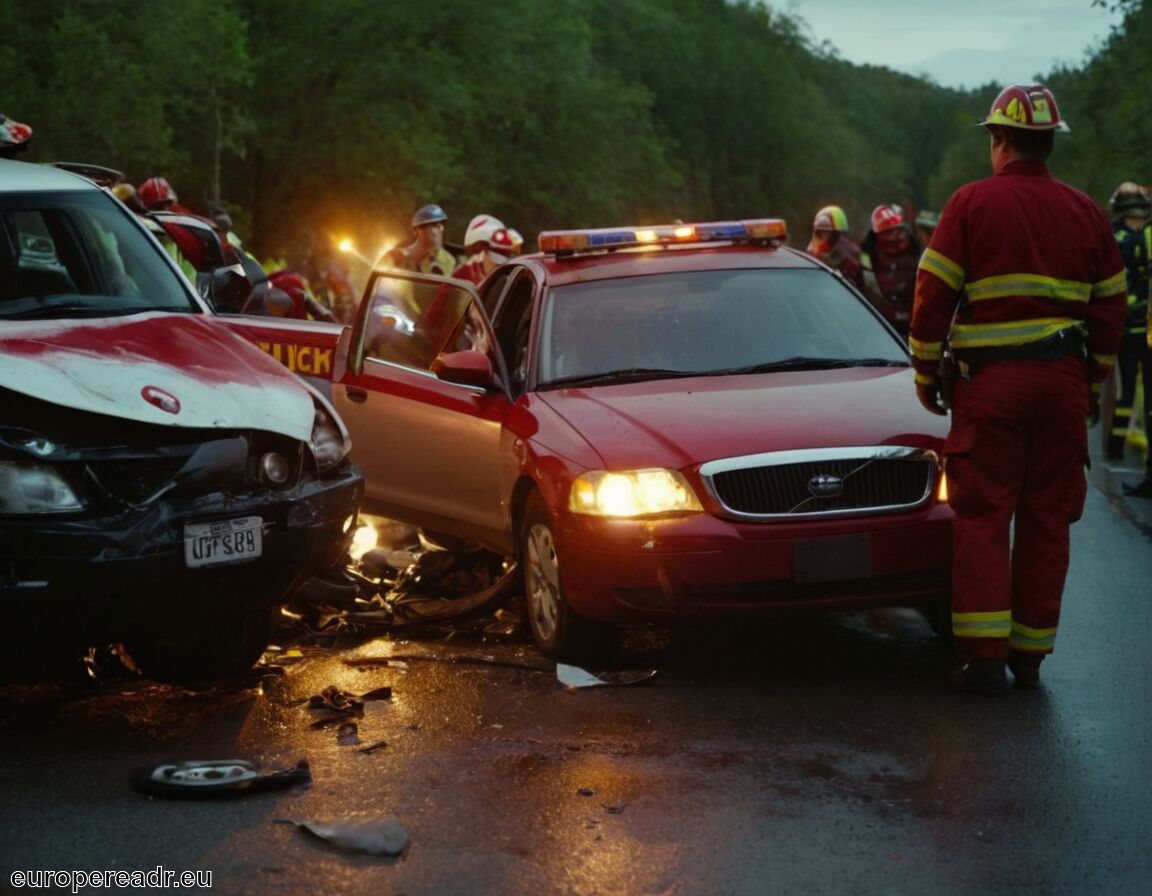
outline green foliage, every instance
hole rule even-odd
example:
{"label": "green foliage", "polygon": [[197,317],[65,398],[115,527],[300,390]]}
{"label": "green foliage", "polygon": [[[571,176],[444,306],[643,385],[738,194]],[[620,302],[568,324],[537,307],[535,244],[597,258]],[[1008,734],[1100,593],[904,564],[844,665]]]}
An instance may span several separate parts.
{"label": "green foliage", "polygon": [[[831,202],[845,207],[858,234],[875,204],[895,202],[938,210],[958,185],[989,174],[987,140],[972,124],[987,110],[997,86],[961,93],[883,68],[851,65],[804,36],[798,21],[751,0],[507,0],[498,5],[455,0],[426,4],[384,0],[184,0],[158,11],[135,0],[5,0],[0,6],[2,110],[36,129],[31,159],[85,161],[120,168],[134,182],[162,173],[193,208],[221,200],[256,251],[301,259],[351,235],[366,254],[407,238],[410,212],[426,202],[439,202],[449,213],[448,241],[459,242],[473,214],[494,213],[530,238],[538,229],[748,216],[783,216],[803,244],[815,210]],[[1120,179],[1148,180],[1152,124],[1145,113],[1152,17],[1143,0],[1120,0],[1126,20],[1083,68],[1048,75],[1073,132],[1060,140],[1052,164],[1057,175],[1104,200]]]}

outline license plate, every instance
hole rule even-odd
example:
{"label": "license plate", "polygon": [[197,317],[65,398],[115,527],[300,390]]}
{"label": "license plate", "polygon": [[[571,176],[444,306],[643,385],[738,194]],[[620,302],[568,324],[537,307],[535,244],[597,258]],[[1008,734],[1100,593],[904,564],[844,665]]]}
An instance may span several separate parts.
{"label": "license plate", "polygon": [[260,557],[262,553],[262,517],[252,516],[228,520],[202,523],[186,523],[184,531],[184,547],[186,566],[191,567],[201,567],[241,562]]}
{"label": "license plate", "polygon": [[871,578],[872,570],[870,538],[866,535],[798,540],[793,544],[793,579],[798,583],[827,582]]}

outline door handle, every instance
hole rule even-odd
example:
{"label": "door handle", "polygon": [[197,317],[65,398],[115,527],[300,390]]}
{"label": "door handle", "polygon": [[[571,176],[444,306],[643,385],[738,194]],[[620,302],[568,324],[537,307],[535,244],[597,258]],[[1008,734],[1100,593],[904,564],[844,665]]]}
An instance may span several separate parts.
{"label": "door handle", "polygon": [[368,397],[367,391],[356,387],[345,386],[347,398],[352,401],[360,403],[364,403]]}

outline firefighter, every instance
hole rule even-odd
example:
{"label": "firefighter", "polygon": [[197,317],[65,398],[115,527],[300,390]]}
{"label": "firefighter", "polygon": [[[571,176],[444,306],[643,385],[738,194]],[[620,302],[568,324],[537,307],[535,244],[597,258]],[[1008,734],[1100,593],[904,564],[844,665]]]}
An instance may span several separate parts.
{"label": "firefighter", "polygon": [[954,642],[962,664],[949,675],[952,688],[996,697],[1007,692],[1006,661],[1018,689],[1039,688],[1041,662],[1054,648],[1069,555],[1069,528],[1081,514],[1086,493],[1087,425],[1093,390],[1113,365],[1124,323],[1126,292],[1124,266],[1107,217],[1089,196],[1051,177],[1047,164],[1056,131],[1066,129],[1051,91],[1041,85],[1014,85],[1001,90],[982,124],[989,133],[992,177],[964,185],[948,201],[918,270],[910,339],[918,399],[930,412],[947,414],[941,395],[941,366],[946,340],[960,364],[951,400],[952,425],[944,449],[950,503],[955,514],[952,621]]}
{"label": "firefighter", "polygon": [[413,215],[411,222],[414,239],[408,246],[394,248],[386,256],[388,263],[397,268],[418,272],[449,276],[456,265],[456,260],[444,247],[444,238],[447,216],[438,204],[428,204],[418,209]]}
{"label": "firefighter", "polygon": [[468,259],[455,269],[452,276],[479,284],[499,265],[508,260],[514,253],[514,240],[510,232],[501,221],[490,215],[482,214],[474,217],[469,224],[465,236],[464,244]]}
{"label": "firefighter", "polygon": [[[1128,310],[1114,377],[1119,379],[1120,393],[1116,400],[1105,452],[1110,460],[1123,458],[1136,397],[1137,374],[1142,374],[1145,406],[1145,434],[1150,431],[1147,422],[1152,384],[1151,355],[1147,341],[1147,325],[1149,282],[1149,257],[1152,253],[1152,201],[1146,188],[1132,181],[1126,181],[1118,185],[1109,200],[1114,231],[1126,269]],[[1141,497],[1152,497],[1152,476],[1147,476],[1139,486],[1125,486],[1125,493]]]}
{"label": "firefighter", "polygon": [[812,235],[806,251],[837,271],[860,290],[864,290],[863,274],[859,258],[861,248],[848,237],[848,224],[846,214],[840,206],[831,205],[820,209],[814,217]]}
{"label": "firefighter", "polygon": [[880,205],[873,210],[870,220],[871,228],[859,253],[866,296],[881,313],[903,336],[907,336],[911,314],[917,268],[921,255],[921,248],[906,220],[903,210],[897,205]]}
{"label": "firefighter", "polygon": [[32,127],[10,118],[4,114],[0,112],[0,158],[14,158],[26,151],[33,134]]}

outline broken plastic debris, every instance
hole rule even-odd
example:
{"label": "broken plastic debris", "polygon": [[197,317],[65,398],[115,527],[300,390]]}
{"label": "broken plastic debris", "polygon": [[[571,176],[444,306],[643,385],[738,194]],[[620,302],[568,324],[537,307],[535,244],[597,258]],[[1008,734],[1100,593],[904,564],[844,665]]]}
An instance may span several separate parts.
{"label": "broken plastic debris", "polygon": [[402,823],[396,817],[383,817],[375,819],[353,821],[325,822],[291,819],[276,819],[280,822],[293,824],[341,849],[380,856],[399,856],[406,850],[409,844],[409,835]]}
{"label": "broken plastic debris", "polygon": [[619,686],[636,684],[650,679],[657,674],[657,669],[616,670],[597,673],[593,673],[579,667],[557,662],[556,669],[558,681],[566,687],[572,689],[599,686]]}
{"label": "broken plastic debris", "polygon": [[246,760],[228,759],[224,760],[191,760],[164,763],[136,768],[129,775],[129,782],[134,789],[153,796],[221,796],[286,788],[312,782],[309,763],[303,758],[292,768],[261,774],[252,763]]}

